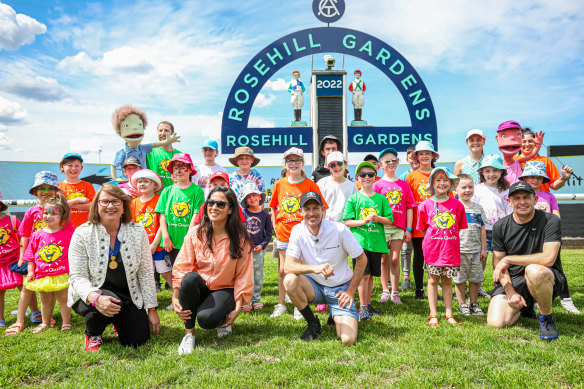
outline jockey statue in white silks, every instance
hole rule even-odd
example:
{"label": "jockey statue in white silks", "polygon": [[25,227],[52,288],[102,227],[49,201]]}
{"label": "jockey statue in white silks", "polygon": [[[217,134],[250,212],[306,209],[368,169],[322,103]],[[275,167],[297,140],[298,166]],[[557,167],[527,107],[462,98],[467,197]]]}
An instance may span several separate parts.
{"label": "jockey statue in white silks", "polygon": [[300,72],[296,70],[293,73],[294,79],[290,81],[289,85],[288,90],[291,94],[291,103],[293,107],[294,111],[294,121],[301,121],[301,110],[304,104],[303,92],[306,90],[302,82],[299,80],[300,76]]}
{"label": "jockey statue in white silks", "polygon": [[352,81],[348,89],[353,93],[352,102],[354,106],[355,121],[361,121],[362,112],[362,108],[364,105],[364,93],[366,89],[365,83],[361,79],[361,71],[357,69],[354,73],[355,79],[356,80]]}

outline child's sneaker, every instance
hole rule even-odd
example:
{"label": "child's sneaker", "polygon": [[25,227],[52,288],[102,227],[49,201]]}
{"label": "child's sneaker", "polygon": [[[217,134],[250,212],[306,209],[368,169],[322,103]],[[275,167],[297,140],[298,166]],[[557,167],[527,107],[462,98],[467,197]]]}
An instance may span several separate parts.
{"label": "child's sneaker", "polygon": [[327,304],[318,304],[316,307],[316,311],[325,312],[327,307]]}
{"label": "child's sneaker", "polygon": [[574,314],[580,315],[581,311],[576,307],[575,306],[573,301],[570,296],[567,298],[562,298],[561,301],[561,305],[565,310]]}
{"label": "child's sneaker", "polygon": [[184,336],[180,344],[178,349],[178,353],[179,355],[190,354],[193,352],[195,344],[195,337],[194,335],[189,333]]}
{"label": "child's sneaker", "polygon": [[287,293],[285,296],[285,302],[288,303],[292,303]]}
{"label": "child's sneaker", "polygon": [[470,309],[468,304],[459,304],[459,312],[462,314],[466,316],[470,316],[472,314],[471,309]]}
{"label": "child's sneaker", "polygon": [[540,337],[541,339],[549,342],[558,338],[558,330],[553,320],[551,315],[541,315],[539,319],[540,325]]}
{"label": "child's sneaker", "polygon": [[287,309],[285,305],[283,304],[276,304],[274,308],[274,310],[270,317],[271,318],[279,317],[280,316],[287,312]]}
{"label": "child's sneaker", "polygon": [[378,298],[378,302],[382,302],[383,303],[387,302],[390,298],[391,296],[391,292],[390,294],[389,290],[383,290],[381,296],[379,300]]}
{"label": "child's sneaker", "polygon": [[400,287],[398,288],[401,290],[406,290],[410,288],[411,286],[410,279],[405,277]]}
{"label": "child's sneaker", "polygon": [[368,307],[360,307],[359,310],[359,321],[371,321],[371,317],[368,309],[366,308]]}
{"label": "child's sneaker", "polygon": [[477,303],[473,303],[475,304],[470,304],[470,311],[472,315],[484,316],[484,313]]}
{"label": "child's sneaker", "polygon": [[397,305],[401,305],[402,303],[399,293],[395,292],[396,293],[392,293],[391,297],[391,301],[395,304]]}
{"label": "child's sneaker", "polygon": [[303,318],[303,317],[299,310],[295,307],[294,310],[293,316],[295,320],[302,320]]}
{"label": "child's sneaker", "polygon": [[368,312],[369,310],[370,315],[375,315],[384,316],[384,314],[383,312],[376,309],[377,308],[372,307],[372,305],[368,304],[367,306]]}
{"label": "child's sneaker", "polygon": [[422,300],[426,299],[426,297],[423,289],[420,289],[415,291],[415,299],[418,300]]}
{"label": "child's sneaker", "polygon": [[93,351],[98,351],[102,345],[103,344],[102,337],[101,335],[95,336],[89,336],[85,335],[85,350],[86,352]]}
{"label": "child's sneaker", "polygon": [[217,334],[218,338],[222,338],[223,337],[231,334],[232,332],[232,328],[230,324],[229,326],[222,328],[221,327],[217,328]]}

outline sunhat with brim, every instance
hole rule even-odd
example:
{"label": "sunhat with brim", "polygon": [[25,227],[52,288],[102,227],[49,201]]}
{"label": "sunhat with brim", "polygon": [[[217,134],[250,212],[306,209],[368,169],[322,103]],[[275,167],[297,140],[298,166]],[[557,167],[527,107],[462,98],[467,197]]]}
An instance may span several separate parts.
{"label": "sunhat with brim", "polygon": [[432,171],[429,177],[429,182],[427,187],[425,191],[429,194],[433,195],[435,194],[433,186],[433,182],[436,176],[441,172],[443,172],[451,182],[451,186],[450,191],[454,190],[458,184],[459,180],[459,177],[450,172],[449,168],[443,167],[435,167]]}
{"label": "sunhat with brim", "polygon": [[261,192],[257,186],[257,184],[252,182],[249,182],[244,185],[242,192],[242,199],[240,202],[240,204],[243,208],[247,209],[247,205],[246,201],[245,201],[248,195],[253,194],[258,194],[261,196],[260,205],[262,207],[265,202],[266,198],[266,194],[263,192]]}
{"label": "sunhat with brim", "polygon": [[326,160],[326,165],[328,166],[330,163],[335,162],[345,161],[344,155],[340,152],[339,151],[335,151],[328,154]]}
{"label": "sunhat with brim", "polygon": [[364,161],[360,163],[355,171],[355,174],[356,176],[363,167],[368,167],[372,169],[376,172],[377,172],[377,168],[370,162]]}
{"label": "sunhat with brim", "polygon": [[417,156],[417,152],[422,151],[429,151],[435,154],[438,159],[439,155],[436,151],[433,144],[429,141],[421,141],[417,143],[413,152],[414,156]]}
{"label": "sunhat with brim", "polygon": [[543,177],[543,183],[549,183],[550,179],[545,171],[545,163],[540,161],[530,161],[525,164],[523,172],[518,179],[523,181],[523,178],[529,176],[534,176]]}
{"label": "sunhat with brim", "polygon": [[491,167],[502,170],[506,173],[506,169],[503,164],[503,160],[501,156],[496,154],[489,154],[491,155],[486,155],[483,159],[480,165],[478,170],[480,170],[486,167]]}
{"label": "sunhat with brim", "polygon": [[248,155],[254,158],[254,160],[251,165],[253,167],[257,165],[260,161],[260,159],[255,156],[253,151],[250,147],[244,146],[240,147],[239,147],[235,150],[235,154],[234,157],[229,158],[229,160],[232,164],[233,165],[237,167],[239,166],[236,162],[236,160],[239,156],[244,155]]}
{"label": "sunhat with brim", "polygon": [[29,193],[34,196],[36,196],[36,190],[40,185],[46,184],[55,187],[56,190],[59,191],[58,182],[58,178],[56,174],[50,171],[42,171],[37,173],[36,173],[32,187],[29,189]]}
{"label": "sunhat with brim", "polygon": [[392,153],[393,154],[397,157],[398,156],[398,152],[393,148],[387,148],[383,150],[382,150],[379,155],[378,159],[380,160],[382,156],[388,153]]}
{"label": "sunhat with brim", "polygon": [[502,122],[499,126],[497,132],[502,131],[508,129],[513,129],[515,128],[520,129],[522,128],[520,124],[517,122],[513,120],[509,120],[509,121]]}
{"label": "sunhat with brim", "polygon": [[229,177],[227,173],[222,171],[219,171],[212,174],[209,180],[209,184],[210,183],[215,179],[218,178],[224,179],[222,180],[226,181],[228,187],[230,187],[229,181]]}
{"label": "sunhat with brim", "polygon": [[75,160],[77,159],[78,160],[82,163],[83,163],[83,159],[80,154],[72,152],[68,152],[70,153],[67,153],[63,156],[61,161],[60,164],[62,164],[68,161]]}
{"label": "sunhat with brim", "polygon": [[194,166],[191,158],[189,154],[185,153],[178,153],[173,156],[172,160],[168,163],[167,167],[167,171],[169,171],[172,175],[173,171],[173,164],[176,162],[181,162],[191,166],[193,177],[197,172]]}
{"label": "sunhat with brim", "polygon": [[142,169],[133,174],[131,181],[131,185],[135,188],[137,188],[137,183],[139,179],[149,179],[153,181],[156,185],[154,192],[158,192],[163,188],[163,184],[161,179],[159,175],[153,171],[148,169]]}
{"label": "sunhat with brim", "polygon": [[9,208],[8,207],[6,203],[4,201],[0,200],[0,213],[4,212],[4,211]]}

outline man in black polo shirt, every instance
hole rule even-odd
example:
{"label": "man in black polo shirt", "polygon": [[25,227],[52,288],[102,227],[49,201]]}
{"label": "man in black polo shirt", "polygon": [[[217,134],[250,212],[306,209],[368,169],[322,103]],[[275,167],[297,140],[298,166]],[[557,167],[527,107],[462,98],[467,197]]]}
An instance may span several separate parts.
{"label": "man in black polo shirt", "polygon": [[493,263],[495,267],[493,277],[496,284],[488,310],[487,321],[488,325],[499,328],[513,325],[520,316],[535,317],[534,302],[538,302],[540,310],[540,338],[547,341],[555,340],[558,336],[558,331],[551,315],[552,299],[559,295],[563,286],[564,275],[560,258],[561,236],[560,219],[555,215],[534,209],[537,199],[536,195],[530,184],[520,181],[510,186],[508,203],[513,207],[513,213],[496,222],[493,228]]}

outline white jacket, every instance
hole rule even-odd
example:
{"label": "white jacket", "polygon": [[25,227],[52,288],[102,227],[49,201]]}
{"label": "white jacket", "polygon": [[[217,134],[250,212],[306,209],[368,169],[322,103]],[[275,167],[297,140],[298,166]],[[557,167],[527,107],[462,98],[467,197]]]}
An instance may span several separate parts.
{"label": "white jacket", "polygon": [[[87,297],[91,292],[98,291],[105,281],[109,258],[109,247],[110,237],[102,224],[95,225],[88,222],[78,227],[74,232],[69,249],[69,279],[68,306],[70,307],[80,299],[87,303]],[[146,232],[142,225],[132,222],[127,224],[121,224],[118,235],[121,246],[120,250],[130,293],[133,302],[137,307],[146,309],[158,306],[154,278],[153,262],[148,239]]]}

